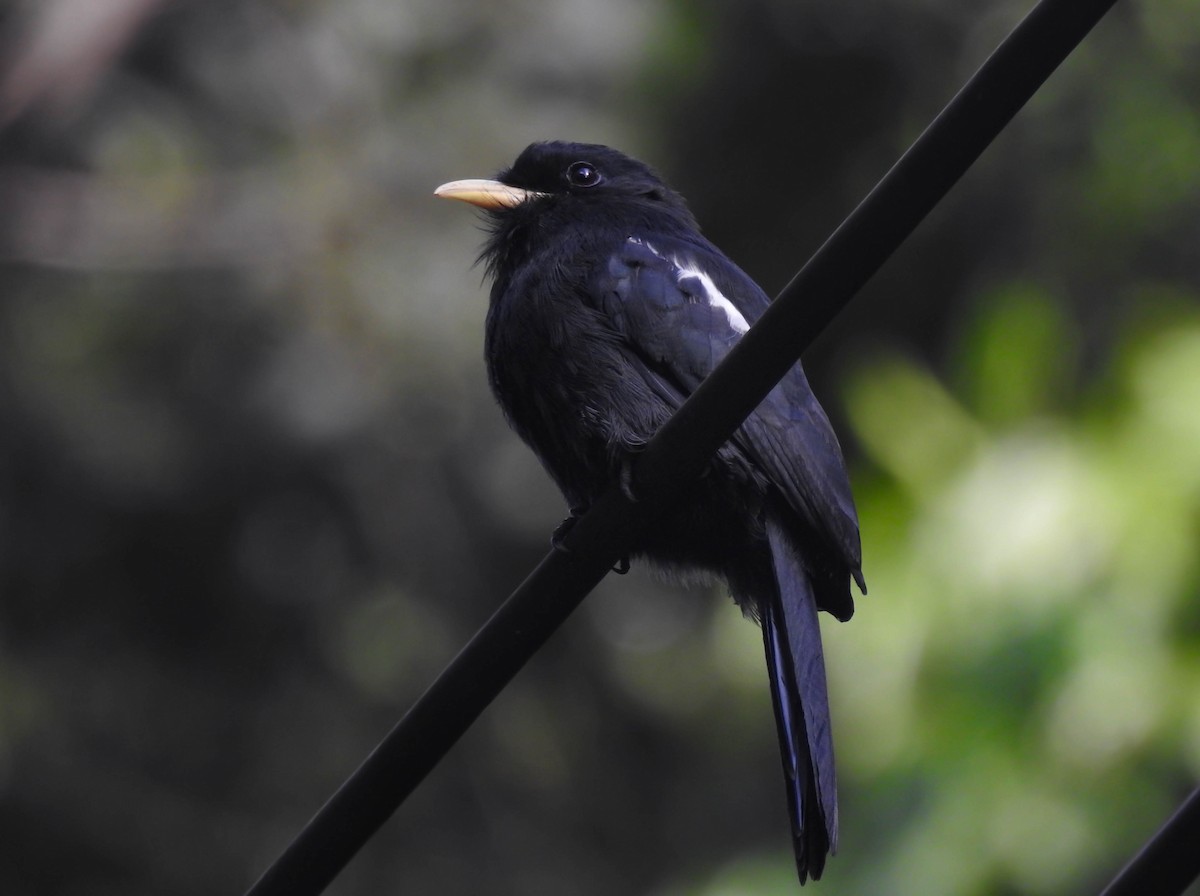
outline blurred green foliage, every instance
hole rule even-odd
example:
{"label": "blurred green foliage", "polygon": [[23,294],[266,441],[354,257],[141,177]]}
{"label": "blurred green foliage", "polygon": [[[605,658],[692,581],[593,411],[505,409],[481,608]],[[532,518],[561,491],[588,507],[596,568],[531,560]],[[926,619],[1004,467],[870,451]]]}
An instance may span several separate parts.
{"label": "blurred green foliage", "polygon": [[[956,377],[947,383],[911,357],[894,353],[856,364],[846,392],[852,428],[865,450],[856,481],[873,589],[851,625],[827,629],[843,779],[848,781],[844,851],[867,859],[839,864],[822,891],[897,894],[1081,893],[1098,888],[1114,861],[1167,816],[1200,772],[1200,560],[1200,301],[1180,306],[1143,305],[1118,351],[1092,382],[1074,388],[1070,369],[1081,348],[1059,301],[1020,285],[994,292],[971,327]],[[736,861],[711,883],[678,893],[790,893],[786,855],[776,863]]]}
{"label": "blurred green foliage", "polygon": [[[843,757],[864,788],[885,787],[900,766],[918,782],[908,794],[909,832],[891,842],[858,890],[903,893],[1084,892],[1106,860],[1169,811],[1200,764],[1194,732],[1200,729],[1200,636],[1193,607],[1200,585],[1195,546],[1200,539],[1197,411],[1200,313],[1147,329],[1131,339],[1100,385],[1064,400],[1064,369],[1079,349],[1054,303],[1032,304],[1024,288],[996,296],[964,352],[972,360],[957,388],[945,386],[908,359],[877,362],[856,373],[848,396],[852,418],[878,473],[861,488],[867,533],[876,517],[889,524],[868,536],[874,586],[884,597],[864,617],[853,647],[892,658],[879,672],[887,684],[863,682],[857,657],[841,651],[834,674],[846,691]],[[922,867],[939,869],[933,881],[917,873]]]}
{"label": "blurred green foliage", "polygon": [[[653,161],[689,198],[708,234],[771,290],[782,284],[1024,11],[1015,5],[971,3],[651,3],[219,2],[49,0],[8,6],[0,17],[0,838],[0,891],[9,894],[209,894],[247,887],[544,552],[562,502],[490,404],[479,357],[484,299],[469,220],[427,195],[437,183],[496,170],[532,138],[565,137],[611,143]],[[1098,891],[1200,777],[1200,174],[1200,19],[1186,0],[1150,0],[1113,12],[805,359],[851,457],[871,592],[850,624],[826,627],[843,800],[841,849],[814,893],[1080,894]],[[329,891],[333,893],[778,894],[796,892],[759,634],[722,595],[664,587],[640,571],[604,583]]]}

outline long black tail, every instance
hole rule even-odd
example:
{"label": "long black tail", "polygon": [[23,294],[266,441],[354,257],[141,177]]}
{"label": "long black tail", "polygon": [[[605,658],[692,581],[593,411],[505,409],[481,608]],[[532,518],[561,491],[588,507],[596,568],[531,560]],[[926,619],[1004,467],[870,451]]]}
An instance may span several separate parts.
{"label": "long black tail", "polygon": [[768,600],[765,595],[758,602],[787,789],[797,867],[801,884],[809,877],[820,879],[828,853],[836,852],[838,820],[836,780],[825,671],[816,604],[811,582],[782,529],[772,520],[767,525],[776,586]]}

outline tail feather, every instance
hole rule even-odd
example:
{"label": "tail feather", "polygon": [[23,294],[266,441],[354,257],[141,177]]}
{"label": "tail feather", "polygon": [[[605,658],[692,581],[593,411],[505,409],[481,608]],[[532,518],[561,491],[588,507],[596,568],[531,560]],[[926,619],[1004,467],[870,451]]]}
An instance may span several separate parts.
{"label": "tail feather", "polygon": [[776,586],[760,607],[765,648],[788,794],[797,866],[801,881],[820,878],[827,854],[836,851],[838,820],[835,768],[825,672],[816,603],[809,577],[784,533],[774,522],[768,522],[767,530],[771,548]]}

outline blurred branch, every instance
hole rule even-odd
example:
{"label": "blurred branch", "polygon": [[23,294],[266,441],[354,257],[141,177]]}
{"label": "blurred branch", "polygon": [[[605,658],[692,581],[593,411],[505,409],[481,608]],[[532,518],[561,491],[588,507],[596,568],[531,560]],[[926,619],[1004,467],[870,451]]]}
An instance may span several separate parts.
{"label": "blurred branch", "polygon": [[251,267],[304,250],[307,238],[302,217],[287,214],[286,199],[270,171],[248,171],[226,175],[191,175],[179,194],[166,201],[152,180],[123,179],[118,182],[99,175],[30,167],[11,166],[0,168],[0,203],[9,219],[21,224],[0,231],[0,260],[74,269],[163,269],[198,266]]}
{"label": "blurred branch", "polygon": [[117,58],[132,42],[143,24],[167,0],[44,0],[35,6],[36,18],[27,24],[23,35],[8,37],[16,45],[15,60],[0,81],[0,126],[4,126],[36,104],[42,103],[59,113],[76,104],[88,95]]}

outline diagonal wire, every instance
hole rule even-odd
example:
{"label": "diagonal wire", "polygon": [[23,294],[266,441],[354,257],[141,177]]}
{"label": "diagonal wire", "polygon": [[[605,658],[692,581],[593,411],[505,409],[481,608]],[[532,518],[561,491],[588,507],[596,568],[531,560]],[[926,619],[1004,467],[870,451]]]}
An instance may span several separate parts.
{"label": "diagonal wire", "polygon": [[1021,22],[892,169],[786,287],[764,315],[645,448],[634,469],[638,501],[634,504],[612,488],[569,530],[564,550],[549,553],[256,883],[246,896],[306,896],[320,893],[434,767],[485,708],[655,519],[661,516],[815,338],[916,227],[1116,0],[1042,0]]}
{"label": "diagonal wire", "polygon": [[1196,789],[1184,802],[1174,814],[1105,889],[1100,896],[1179,896],[1195,881],[1200,878],[1200,789]]}

